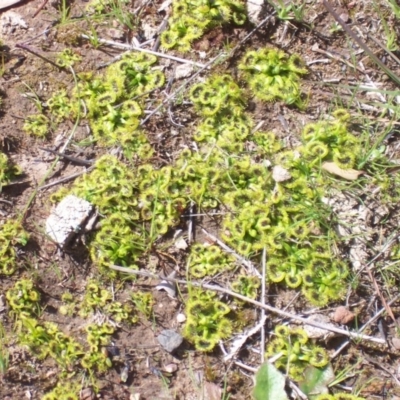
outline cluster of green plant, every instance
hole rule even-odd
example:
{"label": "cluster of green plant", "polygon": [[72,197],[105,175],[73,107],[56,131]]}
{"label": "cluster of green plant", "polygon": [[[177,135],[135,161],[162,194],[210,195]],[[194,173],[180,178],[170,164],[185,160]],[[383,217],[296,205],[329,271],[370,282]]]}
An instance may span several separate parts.
{"label": "cluster of green plant", "polygon": [[[250,137],[251,120],[244,112],[246,106],[243,93],[230,76],[213,76],[203,83],[194,85],[190,91],[190,97],[203,118],[195,134],[200,146],[198,151],[183,150],[174,165],[156,169],[151,165],[140,165],[135,175],[113,156],[105,156],[99,159],[93,172],[84,176],[75,183],[72,192],[96,205],[104,217],[101,228],[94,236],[90,244],[90,250],[93,261],[102,268],[114,264],[135,267],[140,257],[158,237],[180,221],[180,214],[190,201],[195,202],[199,209],[211,209],[223,203],[229,210],[222,221],[222,238],[239,253],[249,257],[255,256],[265,247],[270,255],[268,279],[273,282],[284,282],[291,288],[302,288],[306,297],[315,305],[325,305],[329,300],[340,298],[344,289],[344,281],[348,273],[346,265],[339,260],[332,261],[330,249],[335,237],[329,226],[330,210],[321,200],[327,186],[320,171],[304,154],[307,144],[297,149],[286,151],[272,132],[256,132]],[[325,140],[332,155],[357,140],[348,133],[345,123],[348,117],[338,111],[335,121],[317,123],[318,141]],[[291,179],[281,182],[274,182],[271,165],[254,159],[270,159],[273,164],[287,169]],[[251,138],[254,142],[251,155],[244,153],[245,143]],[[329,131],[326,140],[321,131]]]}
{"label": "cluster of green plant", "polygon": [[32,279],[21,279],[15,283],[14,287],[10,288],[6,293],[6,297],[9,305],[13,313],[17,316],[38,315],[40,310],[40,295],[39,291],[35,288]]}
{"label": "cluster of green plant", "polygon": [[[174,165],[158,169],[146,164],[139,166],[134,174],[113,156],[104,156],[97,161],[95,170],[77,181],[72,190],[74,194],[87,200],[96,206],[104,217],[101,228],[94,236],[90,244],[90,251],[93,261],[102,268],[114,264],[135,267],[140,257],[158,237],[180,221],[180,214],[190,201],[195,202],[199,209],[211,209],[223,203],[229,211],[222,220],[222,238],[239,253],[249,257],[255,256],[265,247],[269,255],[268,279],[273,282],[284,282],[291,288],[302,288],[305,295],[313,304],[322,305],[341,296],[345,287],[344,282],[348,273],[347,266],[340,260],[332,260],[330,249],[335,237],[329,226],[330,210],[321,200],[326,184],[320,171],[308,158],[308,142],[298,149],[284,150],[279,140],[271,132],[256,132],[250,137],[251,120],[245,113],[244,94],[230,76],[213,76],[203,83],[194,85],[190,91],[190,97],[203,119],[195,134],[200,146],[198,151],[183,150]],[[335,121],[316,123],[317,142],[323,141],[329,148],[328,158],[356,141],[347,130],[346,122],[348,118],[342,111],[335,113]],[[291,178],[279,183],[273,179],[270,164],[255,160],[269,158],[274,165],[287,169]],[[244,154],[245,142],[253,138],[252,154]],[[198,274],[210,274],[213,268],[200,272],[198,266],[193,270]],[[104,82],[87,81],[97,90]],[[88,104],[89,114],[96,113]],[[314,140],[305,133],[304,140]],[[83,85],[80,93],[86,92]]]}
{"label": "cluster of green plant", "polygon": [[214,143],[220,148],[232,153],[240,153],[244,148],[244,142],[249,136],[252,124],[250,119],[245,113],[245,104],[243,93],[230,75],[217,75],[209,77],[206,82],[193,85],[190,91],[190,100],[194,103],[196,110],[205,118],[197,127],[193,138],[200,143]]}
{"label": "cluster of green plant", "polygon": [[309,365],[319,368],[325,367],[329,361],[329,357],[326,350],[311,343],[306,333],[302,328],[296,327],[291,327],[284,325],[277,325],[274,331],[276,336],[268,345],[266,353],[266,357],[272,357],[280,354],[280,356],[275,362],[276,367],[280,368],[287,372],[292,379],[296,380],[301,380],[305,368]]}
{"label": "cluster of green plant", "polygon": [[45,115],[41,114],[35,114],[27,117],[24,122],[23,129],[26,133],[42,138],[46,137],[49,132],[49,119]]}
{"label": "cluster of green plant", "polygon": [[[130,159],[134,158],[147,159],[152,156],[153,151],[144,132],[138,129],[142,110],[141,104],[151,92],[163,86],[165,81],[164,75],[160,69],[154,65],[157,61],[156,56],[144,53],[131,53],[126,55],[119,61],[109,66],[103,74],[85,73],[78,74],[78,82],[69,95],[64,88],[54,93],[47,103],[47,108],[51,116],[51,120],[56,124],[70,118],[80,118],[84,117],[88,120],[94,140],[101,146],[120,146],[126,157]],[[29,115],[25,121],[23,129],[27,132],[43,138],[49,131],[50,120],[45,114]],[[79,57],[67,49],[60,56],[58,62],[60,66],[71,66]]]}
{"label": "cluster of green plant", "polygon": [[349,169],[354,167],[361,148],[359,139],[357,138],[348,131],[347,124],[350,118],[350,114],[346,110],[338,109],[332,113],[334,119],[330,121],[320,121],[316,123],[312,123],[305,126],[302,133],[302,137],[304,144],[301,152],[309,166],[319,165],[324,161],[332,161],[343,169]]}
{"label": "cluster of green plant", "polygon": [[321,394],[315,397],[315,400],[366,400],[363,398],[352,394],[346,393],[337,393],[333,395],[327,394]]}
{"label": "cluster of green plant", "polygon": [[130,53],[117,62],[109,66],[103,75],[95,76],[91,73],[79,75],[80,81],[72,93],[73,101],[84,102],[87,115],[95,140],[101,145],[107,146],[120,145],[124,151],[129,151],[132,145],[140,149],[139,155],[144,158],[151,157],[151,147],[145,139],[141,131],[137,131],[140,147],[136,142],[136,131],[139,125],[139,118],[142,114],[142,109],[138,101],[143,100],[154,90],[163,86],[165,79],[164,74],[153,65],[158,61],[155,56],[144,53]]}
{"label": "cluster of green plant", "polygon": [[56,387],[52,390],[44,395],[40,400],[79,400],[80,398],[78,394],[80,391],[81,383],[77,382],[76,383],[64,380],[57,383]]}
{"label": "cluster of green plant", "polygon": [[206,352],[211,351],[220,340],[228,338],[232,332],[232,324],[231,320],[227,318],[227,314],[232,310],[224,303],[218,300],[215,293],[198,289],[191,291],[186,304],[186,310],[187,320],[183,330],[183,334],[188,340],[194,344],[197,350]]}
{"label": "cluster of green plant", "polygon": [[150,318],[153,312],[154,300],[152,294],[149,292],[145,292],[139,291],[131,294],[131,299],[137,310],[141,312],[146,318]]}
{"label": "cluster of green plant", "polygon": [[257,298],[258,289],[260,286],[260,280],[258,277],[254,276],[243,275],[239,275],[234,282],[231,283],[232,290],[248,298],[253,299]]}
{"label": "cluster of green plant", "polygon": [[232,268],[234,262],[233,258],[222,251],[221,248],[215,245],[205,245],[197,243],[191,246],[190,250],[189,267],[189,272],[193,277],[197,278],[209,277],[226,270]]}
{"label": "cluster of green plant", "polygon": [[105,350],[104,352],[105,347],[110,344],[111,339],[111,335],[115,332],[115,328],[108,322],[104,322],[100,324],[91,324],[86,327],[87,337],[87,341],[90,347],[90,351],[85,354],[81,361],[81,364],[85,369],[95,371],[104,372],[112,366],[112,362]]}
{"label": "cluster of green plant", "polygon": [[243,73],[245,79],[256,97],[265,101],[281,100],[290,105],[293,104],[299,107],[303,106],[299,84],[300,76],[306,74],[307,71],[301,58],[296,54],[289,56],[283,51],[272,48],[264,48],[256,51],[252,50],[246,52],[238,67]]}
{"label": "cluster of green plant", "polygon": [[60,123],[60,122],[73,116],[77,111],[78,105],[76,102],[72,102],[68,95],[67,91],[65,89],[61,89],[61,90],[54,93],[47,101],[47,106],[52,115],[55,120],[55,122]]}
{"label": "cluster of green plant", "polygon": [[235,0],[219,0],[214,2],[210,2],[206,0],[174,0],[172,5],[173,11],[172,16],[169,20],[169,28],[162,33],[161,38],[161,44],[164,49],[170,49],[175,48],[179,51],[186,52],[190,50],[192,41],[198,39],[208,30],[216,26],[226,24],[232,22],[237,25],[243,25],[247,20],[245,6],[241,1]]}
{"label": "cluster of green plant", "polygon": [[0,193],[1,191],[3,186],[7,184],[14,178],[22,173],[22,171],[17,165],[12,163],[9,159],[6,154],[0,152]]}
{"label": "cluster of green plant", "polygon": [[108,12],[110,12],[113,8],[114,4],[117,4],[117,6],[120,6],[125,4],[129,5],[130,4],[129,0],[117,0],[119,1],[111,0],[92,0],[87,6],[86,8],[89,12],[97,14],[102,14]]}
{"label": "cluster of green plant", "polygon": [[138,318],[135,314],[132,305],[128,303],[123,304],[118,301],[112,301],[112,294],[108,290],[100,288],[99,284],[95,280],[90,280],[87,284],[83,300],[79,303],[74,302],[71,294],[67,292],[62,295],[63,305],[59,307],[59,312],[64,315],[71,315],[79,314],[81,317],[86,318],[90,315],[99,312],[107,316],[117,323],[124,321],[128,321],[135,324],[138,320]]}
{"label": "cluster of green plant", "polygon": [[56,324],[51,322],[45,322],[41,324],[36,318],[25,316],[21,316],[16,323],[18,334],[19,343],[27,346],[34,355],[41,359],[49,357],[53,358],[62,369],[68,370],[75,366],[83,353],[82,346],[76,341],[59,330]]}
{"label": "cluster of green plant", "polygon": [[56,324],[49,322],[39,323],[37,317],[40,313],[40,294],[30,279],[21,279],[15,283],[14,287],[8,290],[6,294],[7,299],[12,312],[16,318],[16,325],[19,343],[27,346],[37,357],[42,359],[50,356],[64,369],[68,369],[75,365],[82,352],[80,344],[70,337],[59,331]]}
{"label": "cluster of green plant", "polygon": [[23,228],[21,223],[17,220],[7,220],[0,227],[0,273],[7,275],[10,275],[14,273],[17,267],[16,261],[17,259],[17,253],[18,251],[17,246],[25,246],[29,239],[29,235]]}
{"label": "cluster of green plant", "polygon": [[66,68],[73,67],[73,65],[81,60],[81,56],[80,56],[72,51],[71,49],[67,48],[57,55],[56,63],[59,67]]}

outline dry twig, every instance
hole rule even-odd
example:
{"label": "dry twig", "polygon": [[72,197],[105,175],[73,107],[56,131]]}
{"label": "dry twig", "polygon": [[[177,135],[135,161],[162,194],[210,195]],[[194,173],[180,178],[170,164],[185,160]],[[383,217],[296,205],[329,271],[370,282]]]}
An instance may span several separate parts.
{"label": "dry twig", "polygon": [[219,286],[194,281],[188,282],[187,280],[166,278],[161,276],[143,271],[134,270],[130,268],[113,265],[111,265],[110,268],[120,272],[137,275],[154,279],[165,280],[188,286],[192,286],[223,293],[230,296],[235,297],[241,300],[254,305],[262,309],[263,308],[267,311],[295,321],[321,329],[337,333],[358,340],[363,340],[381,344],[387,343],[383,339],[361,334],[360,332],[349,331],[332,326],[328,326],[290,313],[249,298]]}
{"label": "dry twig", "polygon": [[[98,43],[106,44],[118,48],[131,51],[137,51],[155,55],[159,57],[168,59],[182,63],[189,64],[197,66],[201,68],[205,68],[207,67],[203,64],[193,61],[158,52],[131,45],[115,42],[110,40],[102,39],[97,39]],[[90,40],[94,40],[94,38],[88,35],[82,34],[81,37]]]}

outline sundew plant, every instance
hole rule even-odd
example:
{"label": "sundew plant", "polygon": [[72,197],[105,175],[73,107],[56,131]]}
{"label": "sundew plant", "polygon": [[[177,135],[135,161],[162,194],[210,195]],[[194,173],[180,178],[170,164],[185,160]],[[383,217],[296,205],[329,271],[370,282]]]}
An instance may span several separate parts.
{"label": "sundew plant", "polygon": [[[254,124],[246,109],[246,95],[230,75],[213,75],[203,82],[194,84],[189,91],[189,97],[201,118],[192,136],[198,145],[198,151],[184,149],[172,165],[157,168],[146,162],[150,150],[145,138],[137,143],[136,155],[142,161],[134,173],[113,156],[104,156],[97,161],[95,170],[76,181],[72,188],[73,193],[88,200],[97,207],[103,216],[101,228],[94,234],[89,246],[92,259],[104,274],[116,275],[107,267],[114,264],[138,268],[142,256],[151,250],[151,243],[159,239],[180,222],[180,212],[190,203],[205,211],[223,207],[227,211],[221,219],[221,238],[238,253],[250,259],[257,258],[265,247],[269,256],[267,274],[268,282],[300,290],[311,304],[322,306],[343,296],[349,270],[346,262],[333,254],[332,247],[337,238],[330,221],[331,211],[322,201],[328,186],[320,165],[325,161],[332,161],[342,168],[352,168],[356,162],[360,147],[358,139],[348,131],[349,114],[342,110],[335,111],[330,119],[304,126],[301,145],[294,149],[287,149],[275,133],[262,131],[250,132]],[[124,89],[131,88],[130,96],[145,93],[163,82],[163,76],[148,69],[156,60],[126,58],[109,68],[105,80],[87,78],[75,92],[85,101],[96,138],[105,145],[123,143],[124,133],[138,137],[135,131],[141,111],[140,104],[126,98]],[[192,337],[197,348],[209,352],[220,339],[229,336],[232,329],[229,309],[211,309],[212,298],[197,294],[188,300],[189,320],[185,331],[188,338]],[[216,246],[204,247],[194,245],[188,272],[195,278],[210,276],[230,269],[233,263]],[[301,59],[269,50],[251,51],[244,57],[252,59],[255,65],[266,57],[278,64],[280,72],[275,74],[275,85],[280,82],[279,76],[294,83],[292,94],[300,92]],[[242,275],[231,287],[237,291],[255,299],[260,285],[256,278],[248,279]],[[274,176],[275,167],[284,170],[286,178],[282,180]],[[263,73],[270,73],[272,67],[269,63]],[[250,83],[254,77],[248,70]]]}
{"label": "sundew plant", "polygon": [[225,24],[232,23],[239,26],[244,24],[247,19],[245,6],[241,1],[235,0],[219,0],[214,2],[210,2],[205,0],[179,0],[173,2],[172,9],[172,18],[169,19],[169,28],[161,34],[161,44],[164,49],[176,49],[182,52],[186,52],[190,50],[193,41],[202,37],[204,33],[214,27]]}

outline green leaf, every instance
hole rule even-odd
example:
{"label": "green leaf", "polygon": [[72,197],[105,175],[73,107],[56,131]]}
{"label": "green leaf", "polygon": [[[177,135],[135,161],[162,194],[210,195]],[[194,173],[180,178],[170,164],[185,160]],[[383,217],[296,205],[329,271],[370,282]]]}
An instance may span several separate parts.
{"label": "green leaf", "polygon": [[304,381],[300,382],[299,386],[302,392],[306,394],[311,399],[315,398],[318,394],[328,393],[328,384],[332,382],[335,376],[332,367],[330,363],[326,367],[322,368],[318,368],[311,366],[307,367],[304,372]]}
{"label": "green leaf", "polygon": [[285,379],[283,375],[277,370],[275,366],[267,362],[262,365],[259,369],[256,375],[256,382],[255,387],[253,391],[253,396],[255,400],[288,400],[287,394],[284,389],[285,383]]}

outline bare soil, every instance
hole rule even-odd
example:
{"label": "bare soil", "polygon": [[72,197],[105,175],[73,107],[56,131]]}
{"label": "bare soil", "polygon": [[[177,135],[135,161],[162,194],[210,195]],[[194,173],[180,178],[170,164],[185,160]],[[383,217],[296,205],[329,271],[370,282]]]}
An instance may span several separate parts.
{"label": "bare soil", "polygon": [[[94,47],[79,34],[91,32],[90,20],[83,18],[87,2],[71,1],[68,22],[60,24],[60,3],[51,1],[33,18],[43,1],[35,0],[22,3],[0,13],[0,35],[4,43],[0,84],[3,100],[0,122],[0,149],[22,168],[24,174],[1,191],[0,200],[0,220],[24,215],[24,227],[30,234],[29,244],[19,254],[20,267],[14,275],[0,278],[0,297],[5,303],[4,294],[21,277],[33,277],[42,296],[43,312],[40,320],[56,322],[61,330],[79,339],[85,321],[78,317],[61,316],[57,311],[62,304],[61,295],[67,290],[79,298],[83,297],[88,279],[98,275],[84,245],[78,239],[63,252],[45,236],[45,221],[53,207],[48,198],[62,186],[70,187],[71,181],[61,183],[32,195],[39,186],[85,170],[83,166],[64,160],[58,162],[54,171],[47,175],[54,157],[40,148],[51,148],[60,135],[69,135],[73,122],[58,127],[44,140],[28,136],[22,128],[26,116],[37,112],[32,96],[33,92],[42,104],[59,88],[71,88],[74,84],[73,76],[17,46],[22,43],[51,59],[66,47],[71,47],[83,57],[75,72],[92,71],[121,52],[109,46]],[[250,98],[248,109],[257,123],[262,121],[264,130],[273,131],[285,139],[288,146],[299,144],[300,128],[309,122],[325,116],[337,106],[344,106],[360,118],[354,122],[353,133],[360,133],[363,117],[371,122],[371,141],[390,123],[390,115],[383,116],[380,109],[371,105],[371,98],[364,92],[357,92],[357,99],[344,87],[369,80],[388,90],[397,88],[341,31],[333,33],[330,29],[335,21],[319,0],[307,6],[306,21],[313,25],[292,21],[280,21],[275,17],[254,33],[230,59],[216,69],[238,75],[235,65],[245,49],[276,46],[290,53],[300,54],[309,65],[310,72],[302,86],[308,98],[306,110],[302,111],[279,103],[265,104]],[[117,299],[122,300],[138,289],[151,291],[155,300],[153,321],[142,318],[136,325],[122,326],[113,337],[113,344],[120,349],[120,359],[115,359],[112,367],[107,373],[96,375],[96,384],[87,386],[96,388],[98,399],[133,399],[133,393],[139,393],[142,399],[218,399],[204,392],[205,382],[212,382],[225,391],[225,399],[249,399],[253,385],[252,373],[232,363],[224,364],[220,350],[207,354],[198,353],[186,340],[176,353],[170,354],[161,348],[156,338],[163,329],[182,329],[176,318],[184,306],[179,299],[171,300],[165,292],[156,290],[157,280],[141,278],[136,282],[126,282],[124,288],[118,292]],[[341,384],[345,387],[359,388],[361,395],[368,399],[400,399],[399,376],[399,350],[389,342],[387,346],[374,346],[353,342],[332,363],[337,372],[350,365],[358,366]],[[39,360],[17,343],[14,322],[6,306],[0,309],[0,321],[4,328],[4,342],[9,355],[9,366],[1,378],[0,399],[39,399],[56,385],[60,378],[57,364],[50,359]],[[161,166],[170,163],[191,140],[197,117],[191,105],[184,102],[171,105],[171,115],[163,111],[154,115],[144,127],[155,152],[153,165]],[[398,229],[398,210],[393,204],[381,215],[374,215],[381,205],[375,198],[372,185],[363,189],[362,198],[351,208],[360,218],[359,205],[363,203],[372,216],[359,223],[368,233],[361,262],[365,264],[377,254],[392,233]],[[381,296],[388,301],[398,294],[398,278],[390,288],[375,274],[381,293],[378,293],[364,271],[359,278],[359,286],[347,304],[357,316],[350,329],[362,325],[382,307]],[[255,27],[248,24],[241,29],[217,28],[193,45],[193,50],[182,57],[205,63],[227,47],[235,45]],[[145,4],[134,32],[114,20],[94,25],[100,38],[126,43],[140,36],[143,22],[158,27],[167,15],[165,11],[158,12],[162,1],[156,0]],[[381,36],[376,14],[369,2],[334,4],[337,13],[348,16],[353,28],[366,38],[369,31]],[[162,250],[147,254],[142,263],[143,267],[155,261],[159,272],[169,273],[175,269],[185,278],[185,252],[166,244]],[[299,297],[293,302],[296,292],[272,287],[267,297],[270,303],[295,314],[306,315],[317,311]],[[260,366],[259,335],[254,335],[237,357],[252,368]],[[387,316],[371,324],[367,331],[369,335],[380,337],[379,324],[383,325],[389,338],[396,337],[395,323]],[[70,155],[94,161],[106,151],[93,144],[82,149],[70,147]],[[395,73],[400,74],[400,66],[391,59],[371,40],[367,44]],[[7,26],[4,17],[10,11],[17,13],[26,23],[27,27]],[[398,136],[394,135],[386,150],[394,162],[398,160],[399,146]],[[75,144],[91,136],[88,127],[83,121],[78,127],[74,140]],[[197,221],[218,236],[218,217]],[[168,60],[160,60],[167,76],[172,77],[178,63]],[[344,342],[345,338],[338,337],[323,344],[332,353]],[[167,94],[160,91],[154,94],[148,105],[149,110],[154,109]],[[122,382],[120,375],[125,363],[129,364],[130,371],[127,382]],[[268,314],[267,329],[273,329],[280,319]],[[396,319],[400,316],[400,304],[398,300],[390,306]],[[258,311],[248,306],[249,319],[257,323]],[[166,373],[165,367],[171,363],[177,366],[176,372]],[[329,316],[339,304],[321,310]],[[389,249],[377,259],[383,266]],[[204,241],[201,231],[197,228],[196,241]],[[173,81],[170,93],[183,82]],[[129,10],[135,10],[141,4],[131,4]],[[115,39],[115,29],[122,34]]]}

